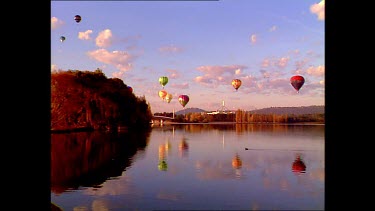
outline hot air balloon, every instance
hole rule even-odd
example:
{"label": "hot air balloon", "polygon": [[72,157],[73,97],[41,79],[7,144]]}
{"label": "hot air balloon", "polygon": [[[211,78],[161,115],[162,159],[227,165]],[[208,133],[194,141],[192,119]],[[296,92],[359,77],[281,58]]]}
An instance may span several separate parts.
{"label": "hot air balloon", "polygon": [[306,171],[306,166],[302,159],[301,160],[300,156],[297,156],[295,160],[292,165],[292,171],[298,173],[305,173]]}
{"label": "hot air balloon", "polygon": [[159,79],[159,83],[162,85],[163,89],[164,87],[168,82],[168,77],[166,76],[161,76]]}
{"label": "hot air balloon", "polygon": [[165,99],[169,104],[170,102],[171,101],[173,97],[172,94],[168,93],[165,97]]}
{"label": "hot air balloon", "polygon": [[164,90],[160,90],[158,94],[159,94],[159,98],[160,97],[164,100],[166,96],[168,93]]}
{"label": "hot air balloon", "polygon": [[242,83],[240,79],[233,79],[231,83],[232,85],[236,90],[237,91],[239,87],[240,87]]}
{"label": "hot air balloon", "polygon": [[75,14],[74,19],[78,24],[81,20],[81,16],[79,15],[76,15]]}
{"label": "hot air balloon", "polygon": [[186,105],[189,101],[189,97],[186,95],[180,95],[178,99],[179,102],[184,108]]}
{"label": "hot air balloon", "polygon": [[297,92],[298,94],[301,87],[302,87],[305,81],[304,77],[299,75],[294,75],[296,76],[292,76],[290,79],[290,82],[291,84]]}
{"label": "hot air balloon", "polygon": [[64,42],[66,38],[64,36],[60,36],[60,41],[63,42]]}
{"label": "hot air balloon", "polygon": [[133,88],[131,86],[127,86],[128,90],[131,92],[133,92]]}

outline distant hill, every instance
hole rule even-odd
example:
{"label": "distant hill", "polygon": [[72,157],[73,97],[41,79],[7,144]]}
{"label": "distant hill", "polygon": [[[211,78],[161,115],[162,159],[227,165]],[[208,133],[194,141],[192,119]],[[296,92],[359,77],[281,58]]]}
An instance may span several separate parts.
{"label": "distant hill", "polygon": [[181,115],[181,114],[183,115],[189,113],[193,113],[208,112],[204,110],[199,108],[187,108],[176,112],[175,115]]}
{"label": "distant hill", "polygon": [[305,114],[324,114],[325,112],[325,106],[320,106],[314,105],[312,106],[290,107],[272,107],[260,109],[258,109],[250,111],[251,113],[258,114],[294,114],[298,115]]}
{"label": "distant hill", "polygon": [[[256,114],[294,114],[298,115],[305,114],[324,114],[325,112],[325,106],[321,105],[322,106],[313,105],[311,106],[291,107],[273,107],[258,109],[252,110],[249,112]],[[208,111],[198,108],[187,108],[176,112],[175,114],[178,115],[182,114],[193,113],[208,112]]]}

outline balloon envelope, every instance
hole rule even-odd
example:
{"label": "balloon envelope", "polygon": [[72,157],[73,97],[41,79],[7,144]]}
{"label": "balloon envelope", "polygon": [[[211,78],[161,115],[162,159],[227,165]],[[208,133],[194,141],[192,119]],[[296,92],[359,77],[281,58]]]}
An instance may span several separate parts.
{"label": "balloon envelope", "polygon": [[179,102],[184,108],[186,105],[189,101],[189,97],[186,95],[180,95],[178,99]]}
{"label": "balloon envelope", "polygon": [[294,75],[296,76],[292,76],[290,79],[290,82],[291,84],[298,93],[300,89],[303,85],[305,81],[304,77],[299,75]]}
{"label": "balloon envelope", "polygon": [[159,83],[164,87],[168,82],[168,77],[164,76],[161,76],[159,79]]}
{"label": "balloon envelope", "polygon": [[78,24],[81,20],[81,16],[79,15],[75,15],[74,19]]}
{"label": "balloon envelope", "polygon": [[160,97],[164,100],[166,96],[168,93],[164,90],[160,90],[158,94],[159,94],[159,98]]}
{"label": "balloon envelope", "polygon": [[132,91],[133,93],[133,88],[131,86],[127,86],[127,87],[131,93]]}
{"label": "balloon envelope", "polygon": [[237,91],[239,87],[240,87],[242,83],[240,79],[233,79],[231,83],[232,85],[236,90]]}
{"label": "balloon envelope", "polygon": [[168,93],[165,97],[165,99],[169,104],[170,102],[171,101],[173,97],[172,94]]}

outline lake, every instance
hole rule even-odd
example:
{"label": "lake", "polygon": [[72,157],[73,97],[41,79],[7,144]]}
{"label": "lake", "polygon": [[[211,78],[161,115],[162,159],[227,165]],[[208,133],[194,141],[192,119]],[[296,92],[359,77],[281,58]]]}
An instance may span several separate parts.
{"label": "lake", "polygon": [[184,124],[153,126],[150,131],[135,131],[116,133],[92,132],[82,132],[51,135],[51,203],[65,210],[187,210],[325,210],[325,126],[320,124],[229,124]]}

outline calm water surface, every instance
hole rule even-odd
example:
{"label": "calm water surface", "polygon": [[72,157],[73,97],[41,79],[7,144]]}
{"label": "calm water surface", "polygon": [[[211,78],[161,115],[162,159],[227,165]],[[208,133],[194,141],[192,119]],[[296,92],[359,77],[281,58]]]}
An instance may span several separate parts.
{"label": "calm water surface", "polygon": [[198,210],[323,210],[325,202],[325,152],[325,125],[269,125],[247,124],[187,124],[156,126],[146,132],[131,132],[115,134],[92,132],[84,132],[65,134],[52,134],[51,145],[51,202],[64,210]]}

